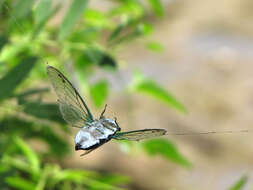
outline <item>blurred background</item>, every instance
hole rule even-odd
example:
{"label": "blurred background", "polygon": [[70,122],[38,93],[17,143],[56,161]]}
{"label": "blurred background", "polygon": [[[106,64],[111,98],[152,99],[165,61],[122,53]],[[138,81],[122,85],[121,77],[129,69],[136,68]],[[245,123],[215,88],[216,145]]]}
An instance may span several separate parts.
{"label": "blurred background", "polygon": [[[197,0],[193,1],[181,0],[72,0],[0,0],[0,145],[0,189],[37,189],[81,189],[184,190],[212,189],[247,190],[253,189],[252,177],[253,173],[252,127],[253,119],[251,114],[253,109],[253,53],[253,31],[252,18],[253,2],[249,0],[240,1],[232,0]],[[74,152],[74,137],[78,130],[67,125],[63,120],[58,109],[57,98],[46,75],[47,63],[62,71],[80,92],[94,114],[97,118],[107,102],[106,117],[116,118],[123,131],[147,128],[165,128],[169,135],[156,139],[152,139],[139,142],[111,141],[84,157],[80,157],[81,152]],[[216,134],[200,134],[214,130]]]}

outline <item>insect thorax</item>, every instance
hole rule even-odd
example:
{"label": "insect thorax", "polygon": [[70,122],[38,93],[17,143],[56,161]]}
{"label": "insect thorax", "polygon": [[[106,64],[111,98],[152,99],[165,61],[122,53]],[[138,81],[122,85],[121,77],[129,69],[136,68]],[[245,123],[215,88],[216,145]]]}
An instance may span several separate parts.
{"label": "insect thorax", "polygon": [[82,149],[84,150],[88,150],[97,146],[99,146],[104,143],[110,140],[113,135],[118,131],[120,130],[119,126],[118,125],[114,120],[107,118],[102,117],[98,120],[95,120],[90,123],[87,123],[77,134],[75,138],[76,150]]}

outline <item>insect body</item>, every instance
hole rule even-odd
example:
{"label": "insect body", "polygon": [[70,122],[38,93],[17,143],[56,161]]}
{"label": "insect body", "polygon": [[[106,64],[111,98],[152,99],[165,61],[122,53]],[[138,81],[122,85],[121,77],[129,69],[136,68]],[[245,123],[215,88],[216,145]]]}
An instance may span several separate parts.
{"label": "insect body", "polygon": [[83,127],[77,134],[75,138],[75,145],[76,143],[75,149],[78,150],[89,150],[97,147],[101,145],[110,140],[117,131],[120,131],[120,129],[114,120],[105,118],[100,118],[99,120],[95,120]]}
{"label": "insect body", "polygon": [[118,132],[121,130],[115,119],[104,118],[105,108],[101,114],[99,119],[94,119],[88,107],[78,92],[66,77],[58,70],[51,66],[47,66],[47,73],[51,83],[58,97],[58,100],[60,111],[65,121],[74,127],[80,128],[79,132],[76,134],[75,141],[75,150],[82,150],[86,151],[80,156],[82,156],[89,153],[103,144],[107,142],[112,139],[121,140],[140,140],[160,136],[166,134],[166,130],[162,129],[147,129],[131,131],[123,132]]}

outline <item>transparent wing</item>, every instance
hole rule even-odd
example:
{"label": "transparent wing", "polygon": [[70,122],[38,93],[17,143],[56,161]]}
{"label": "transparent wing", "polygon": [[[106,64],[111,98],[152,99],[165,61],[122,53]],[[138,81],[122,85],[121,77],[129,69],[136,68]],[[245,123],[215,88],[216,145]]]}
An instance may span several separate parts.
{"label": "transparent wing", "polygon": [[142,129],[144,130],[139,130],[123,132],[116,133],[112,138],[119,140],[133,140],[138,141],[144,139],[156,137],[160,136],[165,135],[167,131],[163,129]]}
{"label": "transparent wing", "polygon": [[85,122],[89,122],[93,120],[93,117],[89,110],[87,106],[81,97],[78,92],[68,80],[60,71],[55,68],[51,66],[47,66],[47,73],[51,83],[57,95],[61,113],[65,121],[75,127],[79,127],[79,128],[83,127]]}

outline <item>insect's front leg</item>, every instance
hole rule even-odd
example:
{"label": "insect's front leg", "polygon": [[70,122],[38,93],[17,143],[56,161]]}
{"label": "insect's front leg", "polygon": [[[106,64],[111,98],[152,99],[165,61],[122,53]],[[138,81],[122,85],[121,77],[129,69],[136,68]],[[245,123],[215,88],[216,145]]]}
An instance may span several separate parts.
{"label": "insect's front leg", "polygon": [[118,131],[121,131],[121,129],[118,124],[117,122],[117,118],[115,117],[114,116],[114,120],[116,124]]}

